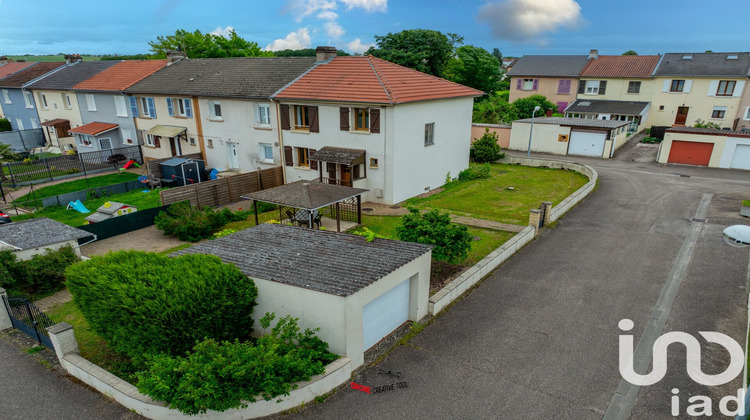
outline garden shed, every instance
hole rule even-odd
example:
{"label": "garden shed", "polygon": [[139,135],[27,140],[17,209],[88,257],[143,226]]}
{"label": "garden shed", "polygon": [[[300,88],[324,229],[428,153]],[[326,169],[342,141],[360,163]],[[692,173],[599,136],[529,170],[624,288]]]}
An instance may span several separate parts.
{"label": "garden shed", "polygon": [[197,253],[216,255],[225,262],[234,264],[257,284],[258,296],[253,318],[258,319],[268,312],[273,312],[279,317],[289,315],[300,318],[300,326],[304,328],[321,328],[317,336],[329,343],[331,351],[351,359],[353,368],[364,363],[364,352],[406,322],[419,320],[428,314],[429,282],[431,259],[431,246],[385,239],[376,239],[371,242],[357,235],[274,224],[263,224],[174,253],[173,256]]}
{"label": "garden shed", "polygon": [[37,218],[33,219],[0,225],[0,250],[12,250],[19,260],[30,260],[34,255],[43,254],[49,249],[54,250],[70,245],[80,257],[78,240],[89,237],[95,240],[95,236],[88,232],[64,224],[48,218]]}

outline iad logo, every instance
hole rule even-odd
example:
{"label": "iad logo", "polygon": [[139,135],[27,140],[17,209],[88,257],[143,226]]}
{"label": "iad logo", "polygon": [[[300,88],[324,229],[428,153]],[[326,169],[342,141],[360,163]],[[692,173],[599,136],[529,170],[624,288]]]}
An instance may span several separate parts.
{"label": "iad logo", "polygon": [[[632,335],[619,335],[619,369],[623,378],[634,385],[645,386],[653,385],[663,379],[667,370],[667,352],[669,344],[682,343],[686,349],[686,365],[687,373],[693,381],[706,386],[713,386],[722,385],[729,382],[742,372],[744,367],[744,352],[741,346],[732,338],[724,334],[716,332],[698,332],[707,342],[720,344],[728,350],[730,355],[730,364],[724,372],[714,375],[704,374],[701,369],[701,347],[699,341],[691,335],[683,332],[669,332],[661,336],[655,341],[652,351],[653,368],[651,372],[644,375],[636,373],[633,366],[634,341]],[[634,326],[633,320],[623,319],[617,324],[622,331],[630,331]]]}
{"label": "iad logo", "polygon": [[[634,339],[632,335],[619,335],[619,370],[623,378],[632,384],[639,386],[650,386],[663,379],[667,371],[667,352],[670,344],[679,343],[686,347],[686,369],[690,378],[697,383],[706,386],[716,386],[726,384],[742,373],[744,366],[744,352],[741,346],[732,338],[724,334],[716,332],[698,332],[708,343],[716,343],[726,348],[730,356],[730,364],[724,372],[717,374],[705,374],[701,368],[701,346],[699,341],[692,335],[682,332],[670,332],[662,335],[655,340],[652,350],[652,360],[653,366],[651,372],[644,374],[636,373],[634,369]],[[719,405],[719,411],[725,415],[735,415],[744,412],[744,390],[739,388],[737,397],[731,395],[721,398]],[[693,416],[712,415],[712,401],[708,396],[694,395],[687,400],[692,404],[687,407],[686,414]],[[675,416],[680,415],[679,389],[672,388],[671,414]],[[633,329],[634,324],[630,319],[622,319],[617,325],[624,333]],[[729,403],[734,403],[738,409],[732,411],[728,407]]]}

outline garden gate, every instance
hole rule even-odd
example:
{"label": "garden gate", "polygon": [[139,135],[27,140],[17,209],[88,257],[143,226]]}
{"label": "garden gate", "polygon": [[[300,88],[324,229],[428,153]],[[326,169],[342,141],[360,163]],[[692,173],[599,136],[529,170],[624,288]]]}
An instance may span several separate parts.
{"label": "garden gate", "polygon": [[50,349],[54,349],[52,343],[48,335],[46,328],[53,325],[52,321],[40,310],[34,305],[24,299],[18,298],[10,298],[3,295],[3,300],[11,319],[13,326],[36,340],[40,344]]}

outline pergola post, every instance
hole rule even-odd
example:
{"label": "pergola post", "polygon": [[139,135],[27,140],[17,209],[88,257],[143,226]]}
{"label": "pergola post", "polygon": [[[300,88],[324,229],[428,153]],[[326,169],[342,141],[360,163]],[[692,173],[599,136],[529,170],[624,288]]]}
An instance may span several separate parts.
{"label": "pergola post", "polygon": [[361,204],[361,195],[357,195],[356,197],[357,203],[357,223],[360,224],[362,223]]}
{"label": "pergola post", "polygon": [[256,227],[259,223],[258,208],[257,204],[257,200],[253,200],[253,206],[255,215],[255,219]]}
{"label": "pergola post", "polygon": [[[279,220],[279,224],[283,224],[282,207],[281,205],[278,206],[279,210],[279,216],[280,214]],[[290,220],[290,221],[293,225],[293,221]]]}
{"label": "pergola post", "polygon": [[337,228],[337,232],[341,232],[340,223],[340,202],[336,202],[335,209],[336,207],[336,216]]}

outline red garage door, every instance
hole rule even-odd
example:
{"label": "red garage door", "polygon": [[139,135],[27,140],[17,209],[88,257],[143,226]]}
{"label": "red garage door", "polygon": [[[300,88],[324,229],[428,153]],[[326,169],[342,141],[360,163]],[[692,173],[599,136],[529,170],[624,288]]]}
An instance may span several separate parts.
{"label": "red garage door", "polygon": [[713,143],[679,141],[678,141],[673,141],[671,147],[668,159],[668,163],[686,164],[704,166],[708,166],[710,160],[714,145]]}

